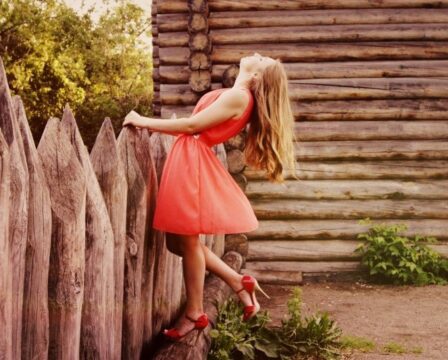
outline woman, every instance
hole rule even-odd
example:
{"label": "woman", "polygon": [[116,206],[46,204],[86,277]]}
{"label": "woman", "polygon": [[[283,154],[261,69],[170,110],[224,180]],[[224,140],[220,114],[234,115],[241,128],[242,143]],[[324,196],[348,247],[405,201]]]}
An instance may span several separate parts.
{"label": "woman", "polygon": [[[167,247],[170,251],[182,257],[187,297],[186,308],[174,327],[163,332],[171,339],[177,340],[195,328],[204,329],[208,323],[207,315],[203,311],[203,283],[206,269],[221,277],[238,295],[244,306],[243,320],[248,320],[261,309],[253,290],[258,289],[269,298],[259,286],[255,278],[249,275],[242,275],[233,270],[199,240],[199,234],[224,234],[249,232],[258,228],[258,222],[248,199],[216,156],[210,147],[223,142],[240,132],[246,124],[250,123],[244,151],[246,163],[255,169],[264,170],[271,181],[282,182],[284,166],[295,169],[294,145],[294,121],[288,95],[288,83],[286,73],[281,62],[255,53],[253,56],[243,57],[240,62],[240,71],[232,88],[212,90],[201,97],[190,117],[175,119],[155,119],[141,116],[132,110],[126,117],[123,126],[129,125],[179,136],[175,140],[165,161],[156,202],[153,227],[166,233]],[[290,174],[295,178],[295,170]]]}

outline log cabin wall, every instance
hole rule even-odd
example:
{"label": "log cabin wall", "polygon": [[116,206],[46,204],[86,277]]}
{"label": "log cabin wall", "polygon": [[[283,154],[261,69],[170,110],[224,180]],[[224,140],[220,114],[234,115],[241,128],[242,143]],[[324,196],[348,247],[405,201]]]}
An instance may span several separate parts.
{"label": "log cabin wall", "polygon": [[[242,175],[249,180],[245,189],[260,222],[260,229],[248,234],[248,244],[240,235],[229,239],[229,244],[239,247],[246,257],[243,271],[257,276],[260,281],[279,283],[298,283],[316,275],[350,275],[359,270],[359,259],[352,253],[358,243],[356,235],[368,229],[357,221],[365,217],[388,223],[404,223],[408,225],[407,235],[434,235],[442,242],[433,246],[446,256],[448,235],[448,141],[448,1],[410,0],[294,1],[208,0],[208,32],[212,45],[210,57],[212,89],[221,87],[223,71],[242,57],[256,52],[282,60],[287,70],[290,82],[290,96],[296,120],[298,181],[289,178],[284,184],[271,184],[263,174],[246,167]],[[158,36],[154,53],[156,90],[155,113],[168,118],[173,112],[188,116],[200,96],[189,87],[189,9],[187,1],[157,0],[156,18]]]}

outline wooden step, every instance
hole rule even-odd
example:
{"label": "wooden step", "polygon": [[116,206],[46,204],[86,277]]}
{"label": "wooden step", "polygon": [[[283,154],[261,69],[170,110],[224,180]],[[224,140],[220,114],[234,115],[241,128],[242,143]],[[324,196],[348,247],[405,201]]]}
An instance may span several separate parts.
{"label": "wooden step", "polygon": [[386,140],[364,141],[349,141],[317,141],[295,142],[295,153],[297,160],[312,160],[321,159],[325,160],[346,159],[379,159],[383,160],[388,159],[448,159],[448,141],[444,140],[424,140],[420,141],[406,140]]}
{"label": "wooden step", "polygon": [[448,199],[448,180],[427,180],[413,181],[391,180],[288,180],[283,183],[273,183],[266,181],[252,181],[248,183],[245,189],[245,193],[249,199],[285,199],[328,200],[353,200],[398,199],[432,199],[437,200]]}
{"label": "wooden step", "polygon": [[[297,176],[302,180],[339,179],[415,179],[448,178],[448,161],[444,160],[433,160],[429,162],[414,160],[401,160],[355,161],[351,160],[337,161],[325,161],[300,161],[296,162]],[[243,174],[250,182],[254,180],[267,180],[264,171],[252,169],[249,165],[244,169]],[[285,170],[285,179],[292,179]]]}
{"label": "wooden step", "polygon": [[[341,240],[261,240],[257,241],[251,240],[248,245],[248,252],[247,261],[329,261],[360,260],[360,255],[354,252],[355,248],[363,241]],[[428,244],[429,247],[443,256],[448,258],[448,242],[436,244]]]}
{"label": "wooden step", "polygon": [[[357,235],[368,231],[369,226],[358,224],[357,220],[334,220],[330,219],[306,220],[271,220],[259,220],[259,228],[247,234],[250,243],[255,240],[334,240],[338,239],[351,240],[357,240]],[[406,231],[401,232],[404,236],[413,237],[418,234],[425,236],[432,236],[441,241],[448,241],[448,221],[445,219],[401,219],[398,221],[395,219],[380,219],[374,222],[382,223],[390,225],[397,224],[404,224],[408,227]]]}
{"label": "wooden step", "polygon": [[376,218],[405,219],[431,218],[436,219],[448,219],[448,202],[444,200],[414,200],[409,200],[322,200],[318,201],[304,200],[252,200],[252,206],[258,219],[292,219],[358,219],[366,217]]}

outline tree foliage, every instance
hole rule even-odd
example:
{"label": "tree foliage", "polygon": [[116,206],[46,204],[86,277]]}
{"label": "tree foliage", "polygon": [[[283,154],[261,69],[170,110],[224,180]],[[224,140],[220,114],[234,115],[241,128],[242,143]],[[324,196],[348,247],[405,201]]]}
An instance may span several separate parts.
{"label": "tree foliage", "polygon": [[86,144],[90,148],[93,144],[102,122],[106,116],[110,117],[117,133],[120,129],[125,115],[132,109],[144,115],[150,115],[152,95],[152,56],[149,48],[142,39],[143,35],[150,36],[151,19],[145,15],[144,10],[126,0],[122,0],[114,7],[108,6],[107,12],[102,15],[96,25],[91,18],[93,7],[83,15],[78,14],[61,0],[0,0],[0,53],[6,69],[9,85],[13,94],[21,95],[34,137],[37,143],[47,120],[52,116],[61,118],[64,106],[68,104],[73,112]]}

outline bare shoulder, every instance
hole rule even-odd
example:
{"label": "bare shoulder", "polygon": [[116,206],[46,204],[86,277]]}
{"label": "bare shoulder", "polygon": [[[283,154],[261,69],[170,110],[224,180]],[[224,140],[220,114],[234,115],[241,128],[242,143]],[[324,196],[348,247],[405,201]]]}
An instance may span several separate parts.
{"label": "bare shoulder", "polygon": [[222,93],[221,96],[226,104],[234,109],[235,109],[236,116],[240,116],[248,106],[250,100],[250,96],[247,91],[239,88],[230,88]]}

